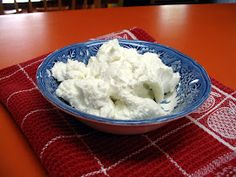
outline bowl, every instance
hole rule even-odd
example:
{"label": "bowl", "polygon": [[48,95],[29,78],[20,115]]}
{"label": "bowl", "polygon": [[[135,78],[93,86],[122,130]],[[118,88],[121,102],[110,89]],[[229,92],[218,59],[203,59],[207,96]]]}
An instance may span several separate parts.
{"label": "bowl", "polygon": [[55,91],[59,84],[51,75],[51,69],[56,62],[60,61],[65,62],[69,59],[77,60],[87,64],[90,56],[95,56],[98,50],[105,40],[95,40],[86,42],[74,44],[55,51],[46,57],[45,59],[38,68],[36,76],[37,78],[37,83],[40,91],[45,98],[59,109],[72,115],[80,121],[98,130],[115,134],[139,134],[148,132],[156,129],[170,122],[181,118],[194,111],[208,98],[211,87],[211,83],[208,75],[202,66],[192,59],[174,49],[155,43],[133,40],[119,40],[120,45],[127,48],[135,48],[140,53],[150,52],[159,54],[160,58],[164,63],[172,68],[174,72],[179,72],[181,77],[180,82],[176,89],[178,102],[172,113],[168,115],[164,116],[138,120],[116,120],[106,117],[101,117],[83,112],[74,108],[60,98],[56,96]]}

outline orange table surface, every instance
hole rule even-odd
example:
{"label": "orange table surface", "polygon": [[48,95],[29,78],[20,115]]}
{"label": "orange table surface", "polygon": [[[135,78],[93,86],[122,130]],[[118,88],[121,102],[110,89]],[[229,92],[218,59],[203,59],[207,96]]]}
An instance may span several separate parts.
{"label": "orange table surface", "polygon": [[[197,60],[207,71],[209,75],[231,88],[236,89],[236,75],[235,71],[236,59],[236,4],[206,4],[202,5],[171,5],[140,7],[82,10],[12,15],[0,16],[0,69],[41,55],[70,44],[85,41],[90,38],[127,28],[138,27],[142,28],[152,36],[160,43],[176,49]],[[44,177],[48,175],[41,165],[31,149],[29,144],[15,124],[10,115],[2,104],[0,104],[0,177]]]}

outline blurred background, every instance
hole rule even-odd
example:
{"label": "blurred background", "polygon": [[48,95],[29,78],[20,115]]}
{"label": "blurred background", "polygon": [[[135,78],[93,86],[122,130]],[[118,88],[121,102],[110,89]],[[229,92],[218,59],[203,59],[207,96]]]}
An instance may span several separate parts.
{"label": "blurred background", "polygon": [[0,0],[0,14],[3,15],[19,13],[23,13],[40,12],[45,11],[68,10],[81,9],[98,8],[106,8],[126,6],[141,6],[150,5],[181,4],[192,4],[215,3],[236,3],[236,0]]}

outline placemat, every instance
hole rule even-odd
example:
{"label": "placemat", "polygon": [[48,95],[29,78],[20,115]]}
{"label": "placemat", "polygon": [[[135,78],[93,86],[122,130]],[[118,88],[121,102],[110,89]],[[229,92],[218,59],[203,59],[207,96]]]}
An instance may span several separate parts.
{"label": "placemat", "polygon": [[[10,112],[13,118],[28,140],[33,149],[50,176],[52,177],[105,176],[119,177],[120,176],[220,176],[236,176],[236,91],[233,90],[221,84],[212,78],[212,90],[210,96],[204,104],[195,112],[179,120],[172,122],[157,130],[146,134],[129,136],[113,135],[99,132],[77,121],[71,116],[62,112],[54,107],[44,99],[37,88],[35,76],[37,68],[46,56],[46,55],[6,68],[0,71],[0,100]],[[108,39],[115,38],[136,39],[150,41],[155,41],[152,37],[143,30],[138,28],[125,30],[98,37],[98,39]]]}

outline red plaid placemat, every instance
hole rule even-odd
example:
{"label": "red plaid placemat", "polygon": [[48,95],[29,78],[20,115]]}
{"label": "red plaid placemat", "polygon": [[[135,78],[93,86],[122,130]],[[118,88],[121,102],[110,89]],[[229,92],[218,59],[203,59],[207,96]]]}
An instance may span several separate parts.
{"label": "red plaid placemat", "polygon": [[[58,110],[45,100],[39,92],[35,83],[35,75],[37,68],[45,56],[42,56],[23,63],[9,67],[0,71],[0,100],[11,113],[13,118],[27,138],[32,147],[51,177],[106,176],[203,176],[236,176],[236,92],[224,86],[212,79],[212,91],[209,98],[200,109],[182,119],[172,122],[165,126],[155,131],[143,135],[125,136],[106,134],[92,129],[75,120],[69,115]],[[100,37],[100,39],[114,38],[137,39],[149,41],[154,41],[154,39],[141,29],[135,28],[129,30],[125,30]]]}

